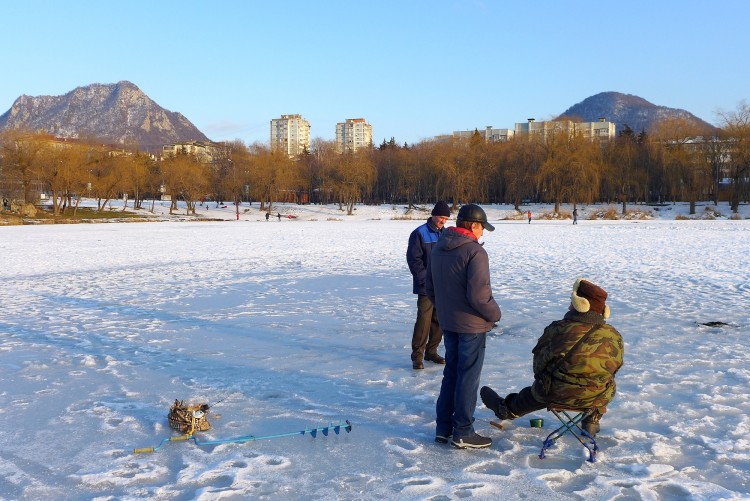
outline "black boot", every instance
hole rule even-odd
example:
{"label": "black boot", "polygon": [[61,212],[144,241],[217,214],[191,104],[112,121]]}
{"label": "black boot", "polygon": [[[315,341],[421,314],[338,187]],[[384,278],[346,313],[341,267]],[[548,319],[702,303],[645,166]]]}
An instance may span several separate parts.
{"label": "black boot", "polygon": [[483,386],[480,390],[480,397],[485,406],[494,412],[497,418],[501,420],[511,420],[518,417],[511,412],[505,404],[505,400],[501,397],[493,390],[487,386]]}

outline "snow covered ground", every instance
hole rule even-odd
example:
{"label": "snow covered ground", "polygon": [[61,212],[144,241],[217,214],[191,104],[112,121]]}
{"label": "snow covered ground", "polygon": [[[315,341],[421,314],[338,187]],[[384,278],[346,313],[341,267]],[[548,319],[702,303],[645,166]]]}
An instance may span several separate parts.
{"label": "snow covered ground", "polygon": [[[0,499],[300,499],[540,499],[695,500],[750,499],[750,207],[742,205],[742,220],[729,220],[726,203],[715,220],[675,220],[687,207],[663,206],[650,220],[592,221],[586,216],[602,207],[584,207],[577,227],[566,221],[503,219],[513,212],[508,206],[485,207],[497,230],[485,236],[495,294],[504,316],[489,338],[482,380],[502,393],[531,383],[531,349],[545,326],[565,313],[573,279],[584,275],[610,291],[611,322],[626,340],[625,365],[618,375],[618,395],[602,421],[597,462],[589,463],[580,445],[567,436],[541,460],[536,455],[555,418],[543,411],[528,416],[545,418],[545,429],[530,428],[528,417],[505,423],[504,431],[490,427],[491,412],[478,404],[476,429],[495,440],[490,450],[462,451],[434,443],[434,406],[441,379],[441,367],[429,363],[424,371],[412,371],[409,354],[416,303],[404,257],[407,237],[428,213],[405,216],[404,207],[358,207],[355,216],[346,216],[335,206],[281,206],[279,213],[298,217],[266,220],[255,204],[236,221],[233,207],[220,208],[198,209],[225,221],[91,224],[0,227]],[[206,440],[290,432],[351,420],[353,432],[200,447],[191,442],[167,442],[158,452],[133,455],[133,448],[155,446],[172,434],[165,417],[173,400],[219,403],[208,413],[213,429],[197,437]],[[551,208],[532,206],[535,217]]]}

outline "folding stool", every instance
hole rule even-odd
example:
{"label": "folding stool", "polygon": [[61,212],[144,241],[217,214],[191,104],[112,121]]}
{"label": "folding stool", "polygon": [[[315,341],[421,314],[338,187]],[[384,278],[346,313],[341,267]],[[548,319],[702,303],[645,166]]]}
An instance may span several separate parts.
{"label": "folding stool", "polygon": [[[562,409],[548,408],[558,419],[563,424],[549,434],[543,442],[543,446],[539,455],[540,459],[545,459],[545,451],[552,447],[559,438],[568,433],[574,436],[589,452],[588,462],[595,462],[595,456],[598,449],[595,438],[586,431],[581,428],[579,424],[587,417],[594,412],[594,409],[578,410],[580,409]],[[577,431],[587,440],[585,441],[575,432]],[[572,416],[569,412],[576,413]],[[590,443],[585,442],[590,441]]]}

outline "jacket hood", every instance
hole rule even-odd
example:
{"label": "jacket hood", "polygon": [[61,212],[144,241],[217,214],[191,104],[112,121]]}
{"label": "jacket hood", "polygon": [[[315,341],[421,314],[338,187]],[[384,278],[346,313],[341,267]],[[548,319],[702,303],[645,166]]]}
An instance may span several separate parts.
{"label": "jacket hood", "polygon": [[477,243],[477,240],[461,233],[454,227],[451,227],[444,231],[441,237],[437,244],[437,247],[445,251],[449,251],[454,250],[464,245],[473,243]]}

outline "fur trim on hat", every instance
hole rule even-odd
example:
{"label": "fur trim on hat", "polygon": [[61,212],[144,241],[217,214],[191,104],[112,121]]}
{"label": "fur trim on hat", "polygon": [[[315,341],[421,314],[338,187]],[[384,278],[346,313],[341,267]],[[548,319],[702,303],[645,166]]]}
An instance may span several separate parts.
{"label": "fur trim on hat", "polygon": [[[575,310],[581,313],[585,313],[589,311],[591,307],[589,300],[585,297],[579,296],[577,292],[582,281],[586,281],[592,284],[594,283],[585,278],[580,278],[575,281],[571,295],[571,304]],[[606,319],[609,318],[611,312],[609,306],[605,304],[602,316]]]}

